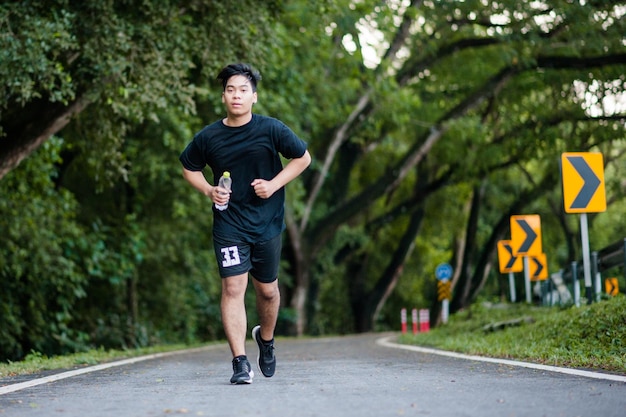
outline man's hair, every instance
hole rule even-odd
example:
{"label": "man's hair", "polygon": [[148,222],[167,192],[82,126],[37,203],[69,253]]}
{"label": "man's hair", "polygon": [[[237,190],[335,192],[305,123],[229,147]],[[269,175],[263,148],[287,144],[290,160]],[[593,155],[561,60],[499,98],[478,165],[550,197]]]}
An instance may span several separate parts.
{"label": "man's hair", "polygon": [[237,75],[241,75],[245,77],[250,81],[253,91],[256,92],[257,88],[257,83],[261,80],[261,76],[259,72],[251,66],[247,64],[241,63],[237,63],[235,64],[231,64],[223,68],[217,76],[217,80],[221,81],[224,91],[226,90],[226,86],[229,79],[233,76]]}

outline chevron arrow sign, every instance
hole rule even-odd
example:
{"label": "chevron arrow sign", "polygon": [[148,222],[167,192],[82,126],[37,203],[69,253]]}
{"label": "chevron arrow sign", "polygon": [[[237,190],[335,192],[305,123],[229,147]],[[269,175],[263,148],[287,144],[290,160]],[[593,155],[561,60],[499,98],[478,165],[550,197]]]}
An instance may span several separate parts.
{"label": "chevron arrow sign", "polygon": [[522,257],[517,257],[513,252],[513,248],[510,241],[506,240],[502,240],[497,243],[497,247],[499,263],[499,268],[501,273],[518,272],[523,272],[523,261]]}
{"label": "chevron arrow sign", "polygon": [[510,217],[511,241],[514,256],[531,256],[543,253],[541,235],[541,223],[539,215],[515,215]]}
{"label": "chevron arrow sign", "polygon": [[547,256],[544,254],[539,254],[541,255],[531,257],[529,262],[530,272],[530,277],[531,281],[539,281],[548,279]]}
{"label": "chevron arrow sign", "polygon": [[601,212],[606,211],[606,194],[604,182],[604,170],[603,157],[601,153],[588,152],[586,153],[562,153],[561,164],[563,187],[564,204],[566,213],[584,213]]}

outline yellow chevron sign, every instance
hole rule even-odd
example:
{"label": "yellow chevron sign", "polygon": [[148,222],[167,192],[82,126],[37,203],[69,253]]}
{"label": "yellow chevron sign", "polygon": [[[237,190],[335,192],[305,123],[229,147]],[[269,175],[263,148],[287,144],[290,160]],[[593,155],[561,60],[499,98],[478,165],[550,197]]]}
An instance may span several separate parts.
{"label": "yellow chevron sign", "polygon": [[618,279],[614,277],[610,278],[606,278],[605,281],[605,290],[608,295],[615,296],[619,294],[619,286]]}
{"label": "yellow chevron sign", "polygon": [[505,240],[497,242],[497,247],[499,264],[499,268],[501,273],[517,272],[523,272],[523,258],[519,257],[514,254],[513,249],[511,242],[512,241]]}
{"label": "yellow chevron sign", "polygon": [[539,255],[529,257],[529,273],[531,281],[538,281],[547,280],[548,276],[547,258],[546,254],[543,253]]}
{"label": "yellow chevron sign", "polygon": [[511,243],[513,250],[514,256],[534,256],[543,253],[542,247],[541,228],[541,221],[539,215],[515,215],[510,217]]}
{"label": "yellow chevron sign", "polygon": [[439,280],[438,283],[438,301],[449,300],[450,300],[451,296],[451,282],[448,280]]}
{"label": "yellow chevron sign", "polygon": [[564,205],[566,213],[582,213],[605,212],[607,206],[604,179],[604,173],[603,154],[595,152],[581,152],[577,153],[562,153],[561,166],[563,187]]}

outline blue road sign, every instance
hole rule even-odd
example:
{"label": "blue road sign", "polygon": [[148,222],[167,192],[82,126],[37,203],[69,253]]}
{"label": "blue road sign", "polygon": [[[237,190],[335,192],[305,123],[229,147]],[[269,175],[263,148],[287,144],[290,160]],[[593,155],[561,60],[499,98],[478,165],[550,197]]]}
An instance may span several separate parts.
{"label": "blue road sign", "polygon": [[453,270],[452,266],[447,263],[442,263],[444,264],[439,264],[436,268],[435,274],[437,279],[440,280],[448,280],[452,277],[453,271]]}

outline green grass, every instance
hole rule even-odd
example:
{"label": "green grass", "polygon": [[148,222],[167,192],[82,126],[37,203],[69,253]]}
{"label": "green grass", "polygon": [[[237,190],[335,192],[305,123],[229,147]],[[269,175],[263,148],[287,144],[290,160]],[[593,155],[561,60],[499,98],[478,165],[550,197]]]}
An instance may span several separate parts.
{"label": "green grass", "polygon": [[92,350],[84,352],[61,356],[49,357],[36,352],[27,355],[24,360],[17,362],[0,363],[0,378],[12,376],[32,374],[51,370],[72,369],[128,358],[189,348],[195,346],[179,345],[155,346],[154,347],[130,350]]}
{"label": "green grass", "polygon": [[[474,355],[512,359],[557,366],[601,370],[622,374],[626,374],[626,297],[618,296],[610,299],[584,306],[563,308],[553,307],[540,307],[518,304],[489,305],[479,304],[472,306],[471,310],[458,313],[450,317],[447,323],[424,333],[402,335],[399,339],[400,343],[431,347]],[[490,325],[511,321],[511,326],[505,326],[500,330],[486,330]]]}

